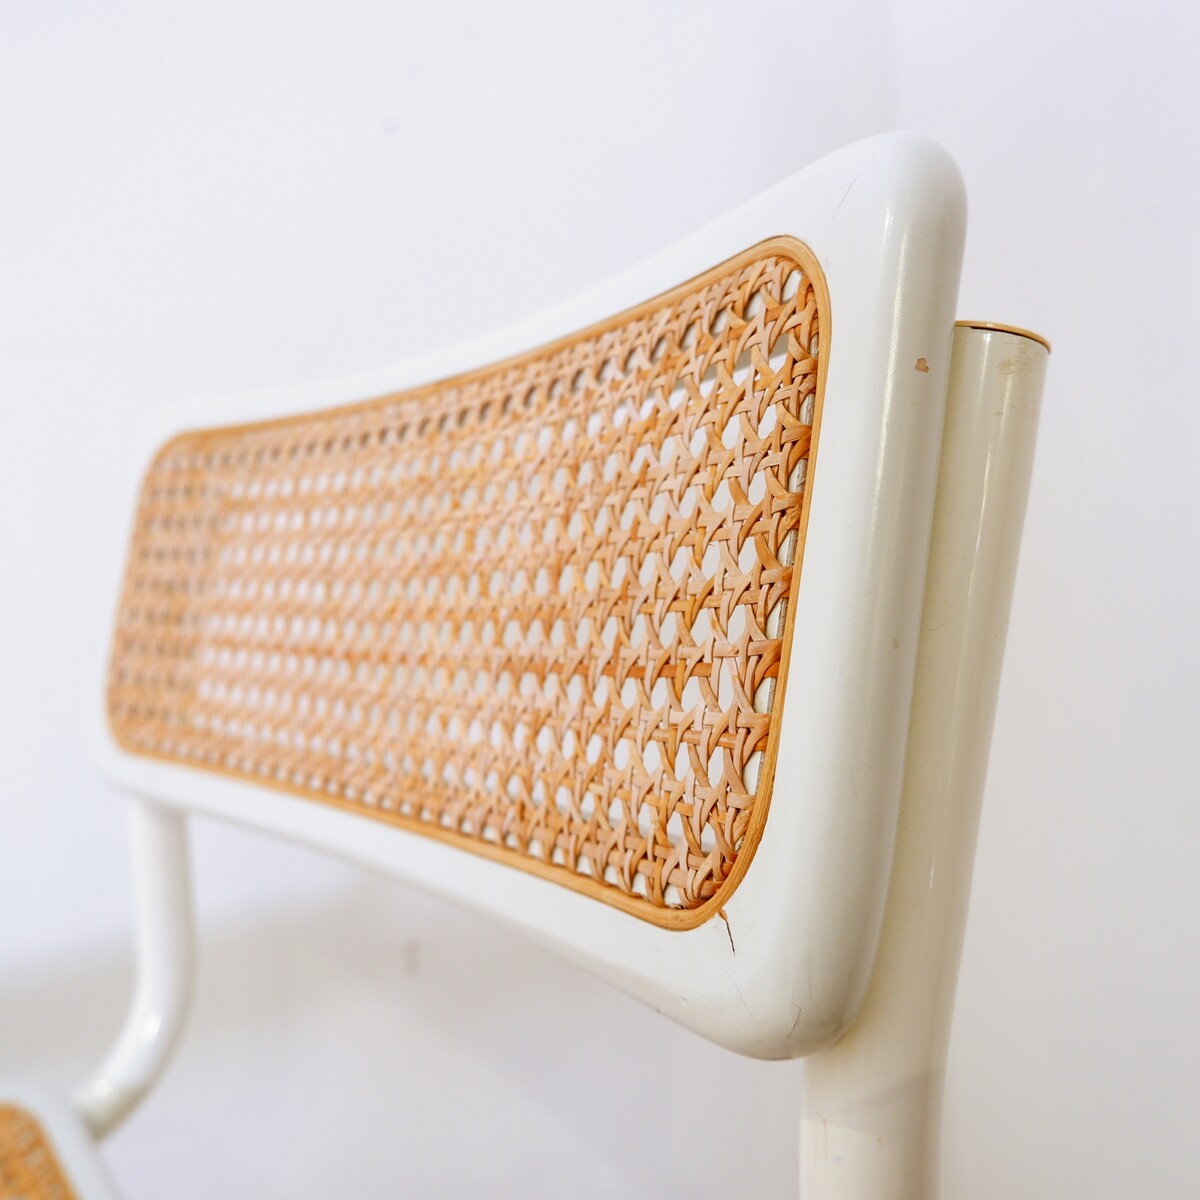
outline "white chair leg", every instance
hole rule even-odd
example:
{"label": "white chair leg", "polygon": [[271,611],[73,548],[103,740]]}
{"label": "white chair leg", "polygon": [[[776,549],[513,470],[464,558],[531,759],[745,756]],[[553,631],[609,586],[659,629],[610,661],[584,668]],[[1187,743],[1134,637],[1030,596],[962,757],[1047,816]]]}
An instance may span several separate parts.
{"label": "white chair leg", "polygon": [[938,1194],[940,1121],[945,1061],[985,774],[1020,536],[1028,493],[1047,349],[1040,341],[1014,331],[961,326],[956,329],[897,842],[878,956],[870,988],[856,1021],[838,1044],[806,1061],[806,1107],[801,1126],[801,1195],[804,1200],[930,1200]]}
{"label": "white chair leg", "polygon": [[186,1013],[193,975],[193,923],[185,814],[139,799],[131,802],[131,833],[137,919],[137,982],[131,1007],[121,1034],[97,1071],[74,1093],[74,1105],[96,1138],[104,1136],[130,1112],[163,1069],[178,1039]]}

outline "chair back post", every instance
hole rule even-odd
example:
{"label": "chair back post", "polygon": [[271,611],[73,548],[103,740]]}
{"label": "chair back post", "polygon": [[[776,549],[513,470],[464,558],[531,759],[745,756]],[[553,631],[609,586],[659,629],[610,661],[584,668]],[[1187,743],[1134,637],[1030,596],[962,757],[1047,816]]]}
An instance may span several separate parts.
{"label": "chair back post", "polygon": [[73,1103],[95,1137],[105,1136],[133,1109],[164,1068],[179,1038],[193,984],[194,944],[186,813],[136,797],[130,804],[131,843],[136,911],[137,978],[133,999],[123,1029],[99,1068],[74,1094]]}
{"label": "chair back post", "polygon": [[967,908],[978,823],[1021,530],[1027,499],[1048,346],[1024,331],[961,324],[955,332],[897,841],[880,944],[870,987],[857,1019],[840,1042],[806,1061],[806,1105],[801,1128],[801,1194],[804,1200],[930,1200],[938,1194],[940,1121],[945,1059]]}

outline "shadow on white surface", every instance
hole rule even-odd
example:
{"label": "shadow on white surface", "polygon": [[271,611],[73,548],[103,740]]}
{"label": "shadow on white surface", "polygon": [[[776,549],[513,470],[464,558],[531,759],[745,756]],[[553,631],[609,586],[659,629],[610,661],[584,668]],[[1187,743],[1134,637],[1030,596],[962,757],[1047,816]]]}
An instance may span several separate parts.
{"label": "shadow on white surface", "polygon": [[[709,1197],[746,1195],[751,1180],[755,1197],[794,1196],[800,1065],[748,1061],[708,1045],[528,942],[398,885],[366,876],[330,894],[202,931],[197,999],[178,1058],[141,1108],[106,1144],[107,1161],[130,1200],[175,1197],[421,1197]],[[0,1069],[70,1087],[94,1061],[119,1024],[132,975],[128,948],[99,946],[74,961],[48,960],[11,973],[0,984]]]}

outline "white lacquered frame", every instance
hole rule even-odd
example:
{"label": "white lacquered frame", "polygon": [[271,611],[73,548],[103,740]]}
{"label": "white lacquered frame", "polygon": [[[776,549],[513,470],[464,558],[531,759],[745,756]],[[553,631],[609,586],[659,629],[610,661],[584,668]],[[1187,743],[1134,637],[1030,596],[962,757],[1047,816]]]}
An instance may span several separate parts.
{"label": "white lacquered frame", "polygon": [[191,961],[183,814],[193,810],[253,825],[393,873],[473,906],[547,942],[707,1038],[749,1055],[786,1058],[830,1046],[850,1024],[866,993],[881,927],[893,853],[951,350],[951,335],[964,225],[964,199],[956,167],[937,146],[913,135],[886,135],[849,148],[804,171],[683,242],[574,301],[490,337],[389,370],[330,384],[214,402],[165,422],[145,439],[145,462],[164,440],[187,428],[235,423],[329,407],[455,375],[563,337],[659,294],[770,237],[790,234],[805,243],[824,272],[832,326],[822,330],[827,376],[802,577],[794,615],[803,662],[790,672],[770,816],[751,868],[718,917],[692,930],[664,929],[529,874],[415,834],[249,783],[130,754],[116,744],[100,711],[95,742],[104,771],[136,794],[134,834],[142,907],[166,911],[140,917],[140,987],[117,1050],[77,1097],[97,1133],[111,1127],[136,1100],[166,1057],[183,1015]]}
{"label": "white lacquered frame", "polygon": [[939,1190],[940,1118],[947,1049],[987,762],[1049,347],[1024,331],[963,323],[956,329],[897,839],[882,933],[868,994],[853,1024],[838,1042],[808,1058],[801,1132],[801,1194],[805,1200],[934,1200]]}

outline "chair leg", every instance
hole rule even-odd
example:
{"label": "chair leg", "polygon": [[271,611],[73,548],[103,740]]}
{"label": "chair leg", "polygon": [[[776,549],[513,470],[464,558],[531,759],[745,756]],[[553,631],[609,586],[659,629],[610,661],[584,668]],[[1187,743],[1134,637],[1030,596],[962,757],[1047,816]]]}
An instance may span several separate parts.
{"label": "chair leg", "polygon": [[193,924],[186,819],[184,813],[139,799],[131,802],[131,837],[135,887],[137,942],[137,980],[133,1000],[122,1031],[100,1067],[74,1094],[74,1104],[95,1137],[101,1137],[113,1129],[132,1109],[161,1072],[176,1045],[186,1013],[193,979]]}
{"label": "chair leg", "polygon": [[1020,536],[1028,494],[1047,350],[1038,340],[1012,331],[959,326],[955,337],[895,854],[875,970],[859,1015],[841,1041],[806,1062],[806,1108],[801,1125],[801,1194],[804,1200],[931,1200],[938,1194],[940,1121],[946,1056],[985,775]]}

